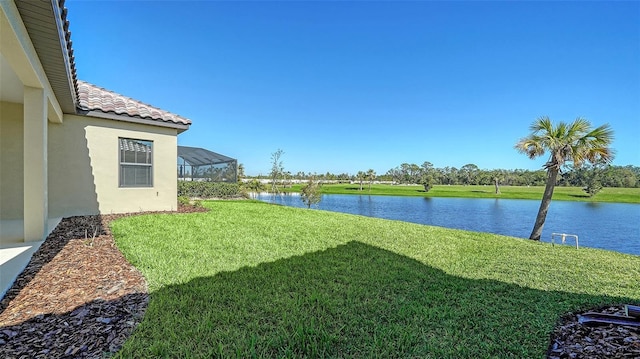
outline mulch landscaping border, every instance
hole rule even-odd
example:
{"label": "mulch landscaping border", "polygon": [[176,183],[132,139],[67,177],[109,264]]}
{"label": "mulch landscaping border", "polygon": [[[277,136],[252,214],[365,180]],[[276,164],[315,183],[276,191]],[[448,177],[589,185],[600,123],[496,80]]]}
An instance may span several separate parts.
{"label": "mulch landscaping border", "polygon": [[589,326],[579,323],[578,315],[590,312],[619,315],[624,315],[624,305],[616,305],[597,308],[583,312],[567,314],[561,318],[551,334],[550,343],[547,353],[547,359],[582,358],[640,358],[640,328],[636,327],[610,324],[598,326]]}
{"label": "mulch landscaping border", "polygon": [[[65,357],[82,358],[102,358],[106,354],[116,352],[143,318],[149,299],[146,281],[140,272],[128,262],[117,248],[109,229],[109,223],[114,219],[143,213],[132,214],[77,216],[63,219],[32,257],[29,263],[0,302],[0,358],[61,358]],[[176,213],[207,211],[201,207],[183,206]]]}

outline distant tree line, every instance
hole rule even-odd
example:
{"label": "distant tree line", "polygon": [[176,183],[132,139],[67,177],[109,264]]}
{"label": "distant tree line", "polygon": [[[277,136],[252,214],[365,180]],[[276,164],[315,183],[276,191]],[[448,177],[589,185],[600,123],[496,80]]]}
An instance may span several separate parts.
{"label": "distant tree line", "polygon": [[[293,173],[285,171],[281,172],[281,180],[306,180],[313,178],[318,181],[332,181],[366,183],[373,181],[386,181],[401,184],[460,185],[493,185],[497,183],[508,186],[544,186],[547,174],[545,170],[529,170],[517,169],[513,170],[497,169],[488,170],[479,168],[476,164],[467,164],[459,168],[451,167],[436,168],[429,162],[425,162],[421,165],[405,163],[389,170],[384,174],[378,175],[372,170],[360,171],[355,174],[344,173],[336,174],[328,172],[323,174],[299,172]],[[569,186],[586,187],[596,182],[603,187],[640,187],[640,167],[631,165],[623,166],[585,164],[577,169],[567,165],[560,174],[557,185],[562,186]],[[258,176],[255,178],[269,178],[272,176]]]}
{"label": "distant tree line", "polygon": [[[412,183],[421,184],[428,180],[435,185],[492,185],[497,181],[502,185],[529,186],[541,186],[545,184],[547,174],[543,169],[534,171],[521,169],[509,170],[500,169],[494,170],[484,170],[473,164],[467,164],[458,169],[454,167],[434,168],[431,163],[425,162],[422,166],[404,163],[399,166],[388,171],[383,177],[387,180],[391,180],[397,183]],[[557,185],[564,186],[572,186],[585,187],[597,180],[604,187],[640,187],[640,167],[635,166],[590,165],[586,164],[578,168],[567,166],[560,174]]]}

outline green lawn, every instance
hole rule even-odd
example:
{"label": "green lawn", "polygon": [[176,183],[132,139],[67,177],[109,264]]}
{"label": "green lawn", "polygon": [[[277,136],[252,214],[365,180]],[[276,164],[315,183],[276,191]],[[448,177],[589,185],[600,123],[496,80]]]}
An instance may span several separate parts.
{"label": "green lawn", "polygon": [[[434,186],[429,192],[425,192],[423,186],[413,185],[400,185],[378,184],[372,185],[370,192],[368,184],[364,183],[362,192],[359,184],[323,184],[321,193],[328,194],[350,194],[412,196],[441,197],[486,198],[531,199],[541,200],[544,190],[544,186],[533,186],[529,187],[519,186],[500,186],[501,194],[495,194],[494,186],[487,186],[473,185],[469,186],[457,185],[442,185]],[[555,188],[553,199],[557,200],[632,203],[640,203],[640,188],[603,188],[595,197],[588,197],[581,187],[565,187],[559,186]],[[286,191],[299,192],[302,185],[298,184],[284,190]]]}
{"label": "green lawn", "polygon": [[640,304],[640,257],[593,249],[558,246],[490,234],[462,231],[323,211],[292,208],[251,201],[205,201],[210,213],[158,214],[122,218],[111,224],[118,247],[148,280],[151,299],[145,318],[117,356],[123,358],[253,358],[378,358],[399,357],[434,358],[544,358],[554,324],[562,314],[601,305],[623,303]]}

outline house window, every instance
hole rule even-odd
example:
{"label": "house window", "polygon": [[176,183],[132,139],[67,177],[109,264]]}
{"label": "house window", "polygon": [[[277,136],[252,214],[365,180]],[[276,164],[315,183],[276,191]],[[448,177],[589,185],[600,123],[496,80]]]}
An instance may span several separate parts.
{"label": "house window", "polygon": [[153,175],[152,160],[153,142],[141,140],[124,138],[119,138],[119,160],[120,164],[119,187],[153,187]]}

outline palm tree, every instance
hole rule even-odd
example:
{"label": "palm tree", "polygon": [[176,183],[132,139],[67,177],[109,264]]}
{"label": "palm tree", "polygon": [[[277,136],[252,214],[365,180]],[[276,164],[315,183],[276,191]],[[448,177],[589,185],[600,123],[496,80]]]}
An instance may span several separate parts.
{"label": "palm tree", "polygon": [[366,178],[366,173],[362,171],[359,171],[356,176],[356,178],[360,185],[359,191],[362,191],[363,189],[363,183]]}
{"label": "palm tree", "polygon": [[242,180],[245,176],[245,169],[243,164],[242,163],[238,163],[240,164],[237,164],[236,174],[236,178],[237,182],[241,185],[243,182]]}
{"label": "palm tree", "polygon": [[541,234],[557,180],[561,167],[567,162],[572,162],[575,167],[581,166],[584,162],[597,163],[609,163],[613,158],[613,150],[609,147],[613,140],[613,131],[608,124],[593,129],[590,122],[582,118],[578,118],[571,123],[560,122],[555,126],[548,117],[541,117],[530,125],[531,134],[518,142],[515,147],[520,153],[524,153],[531,159],[544,155],[547,150],[550,156],[544,167],[547,172],[546,185],[534,226],[529,239],[540,240]]}
{"label": "palm tree", "polygon": [[369,189],[369,193],[371,190],[371,186],[373,182],[376,178],[376,173],[373,169],[369,169],[366,174],[366,176],[368,181]]}

